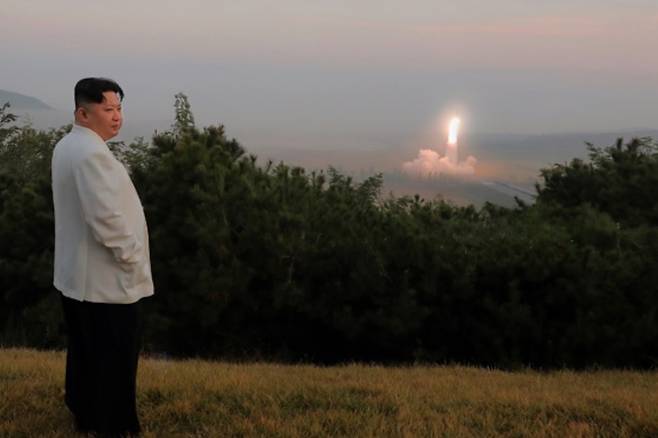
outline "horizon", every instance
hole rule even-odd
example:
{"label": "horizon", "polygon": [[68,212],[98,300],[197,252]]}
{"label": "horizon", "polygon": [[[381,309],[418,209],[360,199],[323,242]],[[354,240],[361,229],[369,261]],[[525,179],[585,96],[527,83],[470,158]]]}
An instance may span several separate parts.
{"label": "horizon", "polygon": [[[603,127],[588,130],[583,128],[570,130],[526,132],[518,131],[493,131],[472,130],[464,133],[460,132],[460,138],[492,141],[529,140],[544,137],[603,136],[615,135],[624,136],[628,135],[632,136],[641,135],[658,131],[658,127],[629,125],[621,127]],[[28,108],[17,106],[10,102],[9,111],[17,115],[19,123],[31,123],[40,129],[58,128],[62,126],[73,122],[73,111],[65,110],[54,106],[33,94],[17,92],[13,90],[1,89],[0,90],[36,99],[51,108]],[[133,117],[131,113],[124,120],[124,127],[117,138],[128,143],[137,137],[148,138],[155,131],[162,131],[171,127],[174,120],[173,95],[172,98],[171,113],[168,117],[156,118],[147,118]],[[428,144],[432,143],[441,144],[441,135],[448,135],[446,127],[444,134],[438,130],[432,133],[427,130],[423,133],[419,131],[415,133],[416,139],[421,138]],[[259,149],[264,150],[283,147],[287,150],[301,150],[305,145],[274,145],[266,143],[255,145]],[[354,145],[334,144],[329,147],[309,148],[310,151],[337,151],[352,149]],[[212,124],[222,124],[230,135],[231,127],[220,121],[206,123],[196,123],[198,127],[208,126]],[[359,151],[376,150],[383,150],[379,147],[371,149],[367,147],[355,149]],[[191,101],[191,110],[198,121],[193,103]],[[228,135],[240,141],[240,136]],[[130,134],[124,135],[126,126]],[[387,146],[399,148],[400,144]],[[363,133],[354,138],[362,137]],[[253,129],[258,132],[258,127]]]}
{"label": "horizon", "polygon": [[[300,166],[309,171],[326,171],[330,166],[358,181],[377,174],[383,175],[382,196],[419,195],[426,199],[433,199],[438,195],[459,205],[473,205],[482,206],[486,201],[509,207],[516,205],[513,197],[518,196],[526,202],[532,203],[535,184],[541,182],[540,171],[557,163],[565,163],[574,158],[587,159],[586,141],[600,147],[611,146],[620,136],[629,141],[632,137],[650,136],[658,139],[658,130],[646,129],[581,133],[528,134],[510,133],[477,133],[469,132],[459,135],[461,165],[465,164],[464,159],[474,153],[478,158],[477,163],[466,164],[473,168],[466,172],[460,171],[453,174],[444,166],[428,163],[432,173],[427,175],[404,171],[417,149],[415,144],[398,145],[381,148],[350,148],[337,143],[333,148],[312,148],[287,145],[280,147],[249,144],[227,126],[227,136],[238,140],[247,153],[256,155],[261,166],[271,160],[274,164],[283,163],[293,167]],[[114,139],[128,143],[137,138],[124,128],[118,137]],[[426,147],[438,152],[438,159],[448,146],[444,143],[426,144]],[[170,128],[173,121],[173,107],[172,118],[164,123],[160,132]],[[32,125],[39,129],[44,129],[44,125],[32,119]],[[150,142],[150,134],[142,132],[145,139]],[[129,122],[131,129],[135,130],[135,121]],[[39,110],[32,113],[48,113],[52,111]],[[60,127],[63,123],[52,126]]]}

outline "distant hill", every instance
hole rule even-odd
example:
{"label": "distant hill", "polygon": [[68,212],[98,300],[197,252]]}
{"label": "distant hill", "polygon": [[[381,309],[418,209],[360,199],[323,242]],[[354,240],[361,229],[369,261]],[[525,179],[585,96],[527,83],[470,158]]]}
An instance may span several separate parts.
{"label": "distant hill", "polygon": [[34,97],[0,89],[0,106],[7,102],[11,104],[11,109],[22,110],[49,110],[54,109],[42,101]]}

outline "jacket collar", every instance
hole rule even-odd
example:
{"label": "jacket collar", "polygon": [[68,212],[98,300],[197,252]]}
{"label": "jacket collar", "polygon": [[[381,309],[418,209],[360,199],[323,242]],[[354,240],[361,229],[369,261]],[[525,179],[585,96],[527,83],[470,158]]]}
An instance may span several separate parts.
{"label": "jacket collar", "polygon": [[93,137],[104,144],[106,144],[106,142],[94,131],[86,127],[73,123],[73,126],[71,132],[79,133],[85,135]]}

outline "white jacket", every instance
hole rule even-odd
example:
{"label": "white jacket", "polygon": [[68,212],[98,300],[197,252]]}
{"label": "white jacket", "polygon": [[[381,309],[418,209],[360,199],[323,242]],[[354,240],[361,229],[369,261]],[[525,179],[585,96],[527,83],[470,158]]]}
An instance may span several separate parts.
{"label": "white jacket", "polygon": [[66,296],[79,301],[126,304],[135,302],[142,298],[153,294],[147,225],[140,200],[125,168],[113,155],[103,140],[93,130],[74,124],[71,132],[59,141],[55,147],[52,160],[52,181],[55,221],[54,286]]}

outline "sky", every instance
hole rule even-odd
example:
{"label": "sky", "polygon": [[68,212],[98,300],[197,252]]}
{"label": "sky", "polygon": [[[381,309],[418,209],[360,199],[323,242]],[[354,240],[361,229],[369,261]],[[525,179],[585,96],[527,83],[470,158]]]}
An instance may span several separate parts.
{"label": "sky", "polygon": [[172,118],[174,94],[182,91],[188,96],[198,124],[223,123],[228,133],[252,147],[337,148],[365,149],[409,144],[440,131],[444,118],[457,114],[463,119],[462,129],[472,132],[534,134],[622,130],[632,128],[658,128],[658,0],[460,0],[395,0],[258,0],[156,0],[93,2],[86,0],[0,0],[0,88],[35,96],[63,111],[72,111],[72,87],[78,79],[87,76],[107,76],[119,81],[125,92],[126,124],[139,123],[160,127]]}

